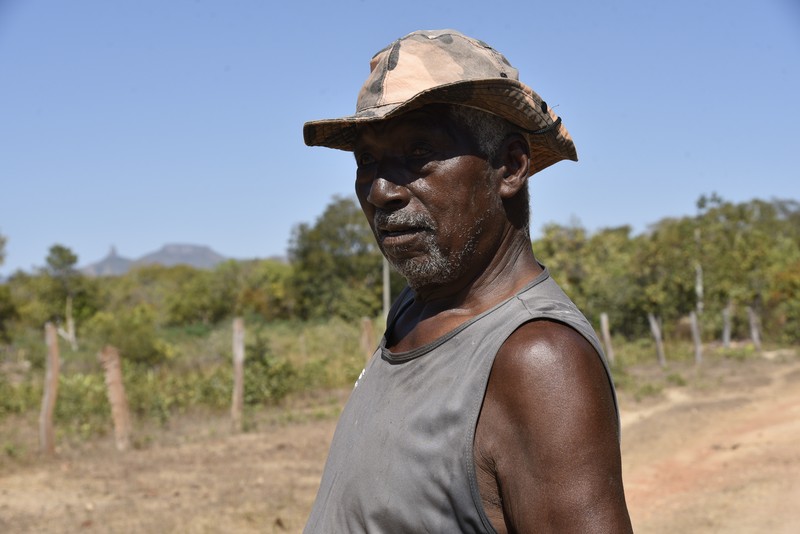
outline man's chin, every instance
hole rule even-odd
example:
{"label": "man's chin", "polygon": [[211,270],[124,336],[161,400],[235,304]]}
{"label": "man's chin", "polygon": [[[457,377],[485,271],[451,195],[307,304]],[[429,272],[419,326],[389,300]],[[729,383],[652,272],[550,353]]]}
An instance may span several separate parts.
{"label": "man's chin", "polygon": [[389,257],[388,259],[393,268],[404,278],[409,286],[413,289],[418,289],[427,286],[443,284],[452,281],[453,277],[453,270],[444,259],[434,260],[426,257],[422,258],[418,257],[399,260]]}

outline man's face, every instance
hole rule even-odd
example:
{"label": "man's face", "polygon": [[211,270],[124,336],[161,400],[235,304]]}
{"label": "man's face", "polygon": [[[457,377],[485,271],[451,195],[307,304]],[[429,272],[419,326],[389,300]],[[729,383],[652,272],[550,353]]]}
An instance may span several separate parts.
{"label": "man's face", "polygon": [[356,193],[381,250],[393,266],[405,277],[412,289],[447,284],[469,275],[470,267],[486,248],[485,242],[495,240],[499,225],[492,220],[503,206],[492,185],[492,169],[484,157],[480,156],[472,136],[451,121],[444,106],[428,106],[392,119],[359,127],[354,153],[357,164]]}

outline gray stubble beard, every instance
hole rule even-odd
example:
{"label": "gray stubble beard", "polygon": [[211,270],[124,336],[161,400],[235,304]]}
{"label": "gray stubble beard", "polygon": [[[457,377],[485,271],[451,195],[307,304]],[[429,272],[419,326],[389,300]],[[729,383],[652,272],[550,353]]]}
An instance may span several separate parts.
{"label": "gray stubble beard", "polygon": [[483,232],[484,217],[477,219],[469,226],[458,228],[461,232],[467,234],[468,238],[465,246],[454,254],[446,255],[436,241],[435,236],[436,229],[434,221],[422,214],[408,213],[399,211],[390,213],[376,212],[375,218],[376,226],[379,219],[385,222],[389,221],[394,223],[428,227],[429,231],[425,234],[426,256],[404,259],[391,258],[378,243],[382,252],[394,269],[405,278],[409,286],[415,290],[426,286],[446,284],[455,281],[465,269],[469,257],[475,252],[479,235]]}

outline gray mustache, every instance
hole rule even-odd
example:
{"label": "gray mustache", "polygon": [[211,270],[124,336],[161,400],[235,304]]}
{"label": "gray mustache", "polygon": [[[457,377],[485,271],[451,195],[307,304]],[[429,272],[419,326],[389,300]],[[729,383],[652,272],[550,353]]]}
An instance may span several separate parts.
{"label": "gray mustache", "polygon": [[376,210],[373,219],[374,228],[384,227],[388,225],[396,225],[427,228],[435,230],[435,222],[426,214],[415,212],[401,211],[394,211]]}

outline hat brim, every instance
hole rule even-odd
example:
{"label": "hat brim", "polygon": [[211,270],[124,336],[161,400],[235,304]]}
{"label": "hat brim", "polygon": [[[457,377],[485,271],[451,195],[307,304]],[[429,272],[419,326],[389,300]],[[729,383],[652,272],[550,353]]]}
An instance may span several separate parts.
{"label": "hat brim", "polygon": [[364,109],[353,115],[334,119],[328,119],[306,122],[303,129],[305,143],[310,146],[321,146],[353,152],[358,124],[389,119],[429,104],[440,103],[464,105],[492,113],[505,119],[524,130],[531,149],[531,175],[565,159],[577,161],[577,153],[571,137],[559,119],[534,91],[517,80],[492,78],[484,80],[470,80],[435,87],[422,92],[401,103],[387,104]]}

